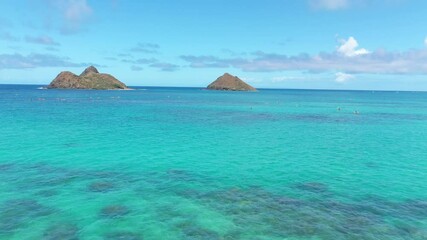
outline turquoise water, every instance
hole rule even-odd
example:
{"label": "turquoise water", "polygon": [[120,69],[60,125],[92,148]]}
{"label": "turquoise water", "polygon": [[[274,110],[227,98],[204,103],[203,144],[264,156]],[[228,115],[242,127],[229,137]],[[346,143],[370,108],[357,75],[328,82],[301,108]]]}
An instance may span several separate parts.
{"label": "turquoise water", "polygon": [[40,90],[35,86],[0,85],[0,239],[288,239],[427,239],[427,93],[403,92],[276,90],[262,90],[254,93],[208,91],[195,88],[147,88],[134,91]]}

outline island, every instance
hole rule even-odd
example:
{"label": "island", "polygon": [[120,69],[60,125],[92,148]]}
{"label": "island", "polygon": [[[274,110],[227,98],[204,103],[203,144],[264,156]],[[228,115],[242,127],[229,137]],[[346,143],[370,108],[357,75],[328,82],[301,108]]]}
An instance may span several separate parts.
{"label": "island", "polygon": [[68,71],[64,71],[57,75],[57,77],[46,87],[49,89],[84,89],[107,90],[131,90],[126,85],[111,75],[104,73],[100,73],[94,66],[90,66],[83,71],[79,76],[73,73]]}
{"label": "island", "polygon": [[236,76],[232,76],[231,74],[227,73],[225,73],[225,74],[216,79],[216,80],[207,86],[207,89],[214,90],[239,91],[256,91],[256,89],[245,82]]}

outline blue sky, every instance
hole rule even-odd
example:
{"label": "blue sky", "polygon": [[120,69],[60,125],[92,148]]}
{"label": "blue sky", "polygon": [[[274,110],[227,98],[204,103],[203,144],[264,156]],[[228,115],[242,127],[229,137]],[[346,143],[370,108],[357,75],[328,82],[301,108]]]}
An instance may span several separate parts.
{"label": "blue sky", "polygon": [[238,76],[255,87],[278,88],[418,90],[427,90],[427,0],[276,0],[262,1],[216,0],[144,1],[122,0],[17,0],[0,2],[0,83],[13,84],[48,84],[62,69],[80,73],[88,65],[94,65],[102,72],[110,73],[130,86],[189,86],[204,87],[226,71]]}

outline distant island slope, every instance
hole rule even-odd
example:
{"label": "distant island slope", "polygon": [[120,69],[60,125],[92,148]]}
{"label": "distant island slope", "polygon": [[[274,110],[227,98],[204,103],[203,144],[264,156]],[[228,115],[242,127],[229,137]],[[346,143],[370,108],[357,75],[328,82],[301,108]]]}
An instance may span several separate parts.
{"label": "distant island slope", "polygon": [[100,73],[98,71],[94,66],[90,66],[83,71],[79,76],[75,74],[68,71],[64,71],[57,75],[57,77],[46,87],[49,89],[85,89],[108,90],[127,90],[129,89],[125,84],[118,80],[110,74]]}
{"label": "distant island slope", "polygon": [[225,74],[218,78],[213,82],[207,86],[207,89],[216,90],[241,91],[256,91],[256,89],[243,81],[236,76],[233,76],[227,73],[225,73]]}

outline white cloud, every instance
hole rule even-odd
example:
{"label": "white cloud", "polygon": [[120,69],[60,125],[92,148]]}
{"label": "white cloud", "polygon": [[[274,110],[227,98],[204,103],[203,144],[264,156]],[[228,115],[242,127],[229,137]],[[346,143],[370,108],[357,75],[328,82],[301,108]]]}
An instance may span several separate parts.
{"label": "white cloud", "polygon": [[[259,51],[248,54],[226,58],[208,55],[189,55],[181,56],[181,59],[189,63],[188,67],[197,68],[227,68],[231,67],[239,69],[243,71],[252,72],[306,71],[311,73],[330,72],[343,72],[351,74],[427,74],[427,48],[417,49],[413,49],[405,51],[392,52],[381,49],[370,52],[365,49],[357,49],[357,43],[350,38],[343,45],[348,47],[342,47],[340,51],[336,50],[330,53],[324,52],[313,55],[302,53],[298,55],[289,55]],[[285,79],[278,78],[272,81],[280,81]]]}
{"label": "white cloud", "polygon": [[57,12],[61,15],[63,25],[60,32],[67,34],[74,33],[80,30],[82,24],[93,14],[93,10],[88,3],[87,0],[46,0],[50,5],[54,7]]}
{"label": "white cloud", "polygon": [[352,57],[360,55],[365,55],[370,53],[369,51],[363,48],[357,49],[359,45],[357,41],[354,37],[349,37],[348,40],[342,40],[339,42],[343,43],[338,47],[337,51],[342,54],[348,57]]}
{"label": "white cloud", "polygon": [[45,45],[59,45],[59,43],[55,42],[53,39],[48,36],[40,36],[34,37],[30,36],[26,36],[25,40],[30,43],[40,44]]}
{"label": "white cloud", "polygon": [[424,41],[425,46],[427,47],[427,36]]}
{"label": "white cloud", "polygon": [[168,72],[172,72],[178,70],[180,66],[177,66],[179,65],[163,62],[157,62],[159,63],[155,63],[148,65],[153,68],[157,68],[161,70],[162,71]]}
{"label": "white cloud", "polygon": [[137,46],[130,49],[133,52],[140,52],[150,54],[158,53],[158,49],[161,47],[157,44],[149,43],[138,43]]}
{"label": "white cloud", "polygon": [[364,7],[362,8],[373,7],[379,3],[383,6],[389,6],[394,7],[405,4],[410,1],[406,0],[305,0],[308,4],[310,8],[317,10],[335,11],[344,9],[357,8]]}
{"label": "white cloud", "polygon": [[89,63],[79,63],[73,62],[68,58],[55,55],[47,54],[43,54],[33,53],[28,55],[14,54],[0,54],[0,69],[22,69],[27,68],[50,67],[81,67],[83,66],[94,65]]}
{"label": "white cloud", "polygon": [[290,77],[285,76],[282,76],[278,77],[274,77],[271,79],[273,83],[277,83],[284,82],[290,79],[288,78]]}
{"label": "white cloud", "polygon": [[309,3],[311,7],[316,9],[335,10],[342,9],[348,7],[349,4],[349,0],[309,0]]}
{"label": "white cloud", "polygon": [[80,21],[87,17],[88,15],[92,14],[92,10],[90,6],[88,4],[86,0],[68,0],[67,2],[66,0],[66,5],[64,13],[64,16],[67,20],[72,21]]}
{"label": "white cloud", "polygon": [[279,83],[288,81],[297,80],[303,80],[307,79],[305,77],[295,76],[280,76],[276,77],[273,77],[271,80],[271,82],[275,83]]}
{"label": "white cloud", "polygon": [[350,74],[347,74],[343,72],[337,72],[335,75],[336,78],[335,79],[336,82],[341,83],[345,82],[349,80],[354,79],[354,76]]}

